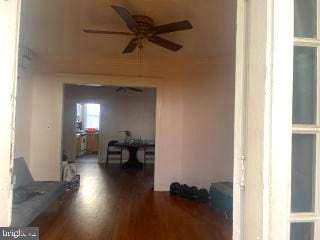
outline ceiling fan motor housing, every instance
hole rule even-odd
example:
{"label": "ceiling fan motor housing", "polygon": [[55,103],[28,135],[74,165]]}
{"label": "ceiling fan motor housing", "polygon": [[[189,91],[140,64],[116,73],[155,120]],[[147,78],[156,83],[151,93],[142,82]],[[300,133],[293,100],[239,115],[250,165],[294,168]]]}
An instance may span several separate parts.
{"label": "ceiling fan motor housing", "polygon": [[[139,35],[146,35],[151,34],[153,26],[154,26],[154,22],[150,17],[141,15],[134,15],[133,17],[138,24],[139,27],[138,28],[136,32]],[[129,29],[134,32],[135,32],[134,28],[133,30],[128,24]]]}

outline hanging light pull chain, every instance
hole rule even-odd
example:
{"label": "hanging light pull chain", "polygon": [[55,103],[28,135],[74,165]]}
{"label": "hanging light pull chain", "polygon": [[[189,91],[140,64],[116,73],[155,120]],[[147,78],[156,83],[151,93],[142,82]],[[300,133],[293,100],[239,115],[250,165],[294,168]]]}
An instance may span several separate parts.
{"label": "hanging light pull chain", "polygon": [[139,77],[142,77],[142,51],[143,47],[141,43],[140,42],[139,49]]}

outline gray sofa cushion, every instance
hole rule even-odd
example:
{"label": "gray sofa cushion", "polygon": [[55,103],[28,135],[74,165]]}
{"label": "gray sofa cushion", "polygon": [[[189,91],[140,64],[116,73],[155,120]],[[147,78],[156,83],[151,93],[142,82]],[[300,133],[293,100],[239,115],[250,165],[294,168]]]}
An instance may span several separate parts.
{"label": "gray sofa cushion", "polygon": [[17,204],[20,203],[21,203],[27,200],[28,198],[28,192],[24,187],[20,187],[13,190],[13,203]]}
{"label": "gray sofa cushion", "polygon": [[11,227],[21,227],[28,226],[34,219],[51,205],[64,191],[64,187],[63,183],[47,181],[41,182],[35,181],[24,187],[28,190],[26,191],[34,192],[38,192],[43,194],[36,195],[19,204],[13,204],[12,220]]}
{"label": "gray sofa cushion", "polygon": [[19,194],[17,201],[13,201],[12,218],[11,227],[23,227],[27,226],[40,214],[45,210],[63,193],[65,188],[63,184],[59,182],[47,181],[34,181],[32,176],[23,158],[19,158],[14,160],[13,173],[16,177],[15,191]]}
{"label": "gray sofa cushion", "polygon": [[16,188],[13,190],[13,202],[14,204],[18,204],[23,202],[30,198],[40,194],[42,194],[42,193],[35,191],[30,190],[23,186]]}
{"label": "gray sofa cushion", "polygon": [[13,176],[15,176],[15,184],[14,188],[18,188],[22,186],[24,186],[30,183],[34,180],[28,168],[24,159],[22,158],[16,158],[15,160],[14,158],[13,171]]}

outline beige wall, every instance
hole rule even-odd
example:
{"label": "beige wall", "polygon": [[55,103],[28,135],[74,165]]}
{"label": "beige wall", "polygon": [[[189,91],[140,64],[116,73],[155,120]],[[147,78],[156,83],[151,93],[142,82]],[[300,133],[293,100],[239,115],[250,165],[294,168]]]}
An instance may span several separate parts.
{"label": "beige wall", "polygon": [[182,145],[182,179],[188,184],[208,188],[210,183],[218,181],[232,181],[233,175],[233,149],[234,97],[234,61],[231,56],[230,58],[221,58],[211,62],[200,64],[196,64],[189,68],[183,86],[183,111],[182,132],[183,136]]}
{"label": "beige wall", "polygon": [[61,140],[61,126],[59,123],[62,119],[62,94],[61,96],[63,88],[53,79],[36,76],[33,76],[33,90],[31,135],[30,158],[30,169],[35,180],[60,180]]}
{"label": "beige wall", "polygon": [[[75,109],[76,103],[96,103],[100,104],[101,115],[100,132],[101,137],[100,148],[100,161],[105,161],[107,143],[111,140],[118,139],[123,139],[124,134],[119,131],[129,130],[132,134],[133,137],[152,140],[155,140],[155,125],[156,103],[156,93],[155,89],[148,88],[144,88],[142,93],[140,93],[129,91],[125,93],[123,92],[116,92],[117,87],[96,87],[84,86],[68,85],[65,87],[64,110],[64,118],[63,147],[67,154],[73,160],[75,156],[75,124]],[[142,152],[138,152],[139,159],[142,159]],[[124,160],[128,158],[128,154],[125,152]]]}
{"label": "beige wall", "polygon": [[20,157],[24,157],[24,158],[29,166],[30,160],[30,149],[31,131],[32,109],[32,76],[29,69],[19,69],[19,76],[17,82],[16,110],[15,133],[15,141],[14,156],[15,158]]}

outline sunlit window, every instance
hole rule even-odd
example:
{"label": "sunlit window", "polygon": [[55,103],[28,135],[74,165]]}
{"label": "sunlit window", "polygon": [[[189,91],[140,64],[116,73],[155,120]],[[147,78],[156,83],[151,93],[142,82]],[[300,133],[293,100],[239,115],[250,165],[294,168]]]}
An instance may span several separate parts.
{"label": "sunlit window", "polygon": [[85,104],[85,128],[94,128],[99,129],[100,113],[100,104]]}

